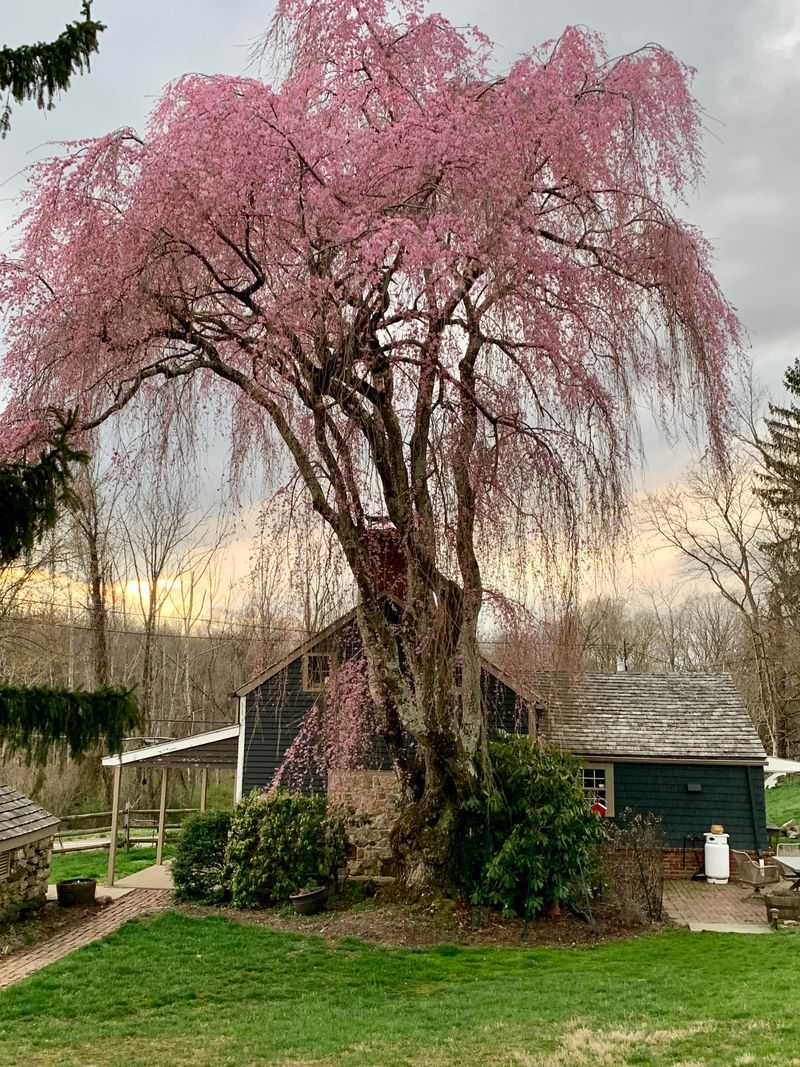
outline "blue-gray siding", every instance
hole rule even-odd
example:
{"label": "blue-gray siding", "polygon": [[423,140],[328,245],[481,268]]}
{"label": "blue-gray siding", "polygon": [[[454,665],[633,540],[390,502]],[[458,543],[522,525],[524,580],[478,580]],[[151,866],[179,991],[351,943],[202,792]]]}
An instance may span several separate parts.
{"label": "blue-gray siding", "polygon": [[[298,657],[283,670],[246,695],[243,793],[270,784],[288,749],[296,737],[303,720],[312,707],[318,694],[306,692],[303,687],[302,657]],[[484,671],[482,686],[491,729],[527,733],[527,709],[511,688]],[[376,766],[389,766],[382,745],[376,749]]]}
{"label": "blue-gray siding", "polygon": [[253,789],[269,785],[287,750],[296,737],[302,721],[313,705],[318,694],[304,691],[302,680],[302,657],[298,657],[283,670],[249,693],[246,698],[243,786],[243,794]]}
{"label": "blue-gray siding", "polygon": [[[749,850],[766,848],[767,840],[762,767],[753,766],[672,764],[619,762],[614,768],[615,813],[619,817],[626,807],[641,812],[652,812],[661,818],[664,832],[670,845],[682,848],[687,837],[704,834],[714,822],[722,824],[730,835],[731,847]],[[688,785],[702,786],[700,791],[689,790]]]}

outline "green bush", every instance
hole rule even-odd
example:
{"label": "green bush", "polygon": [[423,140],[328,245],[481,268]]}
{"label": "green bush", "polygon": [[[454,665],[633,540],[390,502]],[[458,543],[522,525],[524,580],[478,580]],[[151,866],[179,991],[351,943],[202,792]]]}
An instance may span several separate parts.
{"label": "green bush", "polygon": [[242,800],[234,812],[226,854],[225,877],[234,906],[253,907],[283,903],[292,894],[306,887],[326,883],[345,861],[346,837],[342,817],[328,809],[326,797],[309,796],[281,791],[271,794],[254,791]]}
{"label": "green bush", "polygon": [[186,820],[177,843],[172,872],[177,899],[209,903],[219,903],[225,896],[223,874],[226,846],[231,823],[231,813],[222,811],[212,811],[192,816]]}
{"label": "green bush", "polygon": [[496,788],[493,794],[467,803],[454,843],[455,877],[473,903],[495,907],[528,920],[552,905],[568,900],[572,885],[594,867],[596,849],[604,836],[600,818],[590,812],[579,776],[577,762],[561,751],[518,736],[505,735],[490,744]]}

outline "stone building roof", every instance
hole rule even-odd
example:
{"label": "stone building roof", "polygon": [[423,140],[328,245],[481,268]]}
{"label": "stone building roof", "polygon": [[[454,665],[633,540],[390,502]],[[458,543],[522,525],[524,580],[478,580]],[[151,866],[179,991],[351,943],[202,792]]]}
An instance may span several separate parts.
{"label": "stone building roof", "polygon": [[686,673],[637,674],[629,672],[603,673],[537,672],[534,685],[540,734],[569,751],[582,756],[693,760],[704,762],[727,761],[760,764],[766,761],[765,751],[732,678],[728,674]]}
{"label": "stone building roof", "polygon": [[0,785],[0,852],[19,847],[22,844],[53,834],[59,820],[54,816],[25,796],[9,786]]}

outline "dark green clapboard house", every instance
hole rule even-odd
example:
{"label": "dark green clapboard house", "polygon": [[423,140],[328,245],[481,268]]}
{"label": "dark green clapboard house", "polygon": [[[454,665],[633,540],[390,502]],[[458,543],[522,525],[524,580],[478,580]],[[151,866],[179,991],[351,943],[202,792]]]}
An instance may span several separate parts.
{"label": "dark green clapboard house", "polygon": [[573,753],[582,762],[585,785],[601,794],[612,818],[627,809],[659,815],[669,846],[681,854],[677,869],[695,867],[695,854],[703,842],[702,835],[713,824],[721,824],[730,835],[731,847],[755,852],[767,848],[763,769],[767,758],[757,732],[729,674],[649,674],[588,672],[570,675],[559,673],[537,675],[537,727],[539,735]]}
{"label": "dark green clapboard house", "polygon": [[[602,801],[612,819],[627,809],[659,815],[671,853],[670,872],[689,873],[696,867],[703,834],[713,824],[723,824],[733,847],[755,852],[767,848],[763,779],[764,750],[731,677],[724,674],[662,674],[537,672],[524,688],[485,659],[483,666],[483,687],[489,719],[494,728],[533,734],[570,752],[580,761],[587,794]],[[350,612],[240,688],[237,693],[240,702],[237,774],[237,795],[271,784],[304,721],[324,690],[338,663],[359,653],[360,643],[354,612]]]}

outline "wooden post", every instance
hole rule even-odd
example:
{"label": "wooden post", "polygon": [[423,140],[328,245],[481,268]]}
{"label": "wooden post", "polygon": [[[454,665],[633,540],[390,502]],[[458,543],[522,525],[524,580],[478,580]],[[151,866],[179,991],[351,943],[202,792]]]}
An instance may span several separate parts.
{"label": "wooden post", "polygon": [[208,767],[203,767],[201,771],[200,805],[200,811],[205,813],[207,806],[208,773]]}
{"label": "wooden post", "polygon": [[169,768],[165,766],[162,771],[159,816],[156,856],[156,865],[162,864],[166,822],[166,814],[167,792]]}
{"label": "wooden post", "polygon": [[112,798],[111,827],[106,884],[110,887],[114,885],[118,826],[118,820],[121,779],[121,764],[114,767]]}

